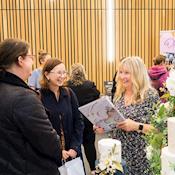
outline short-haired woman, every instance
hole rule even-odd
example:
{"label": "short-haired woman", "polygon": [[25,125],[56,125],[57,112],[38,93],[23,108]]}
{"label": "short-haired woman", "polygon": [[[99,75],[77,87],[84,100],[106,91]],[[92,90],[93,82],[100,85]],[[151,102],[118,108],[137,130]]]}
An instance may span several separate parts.
{"label": "short-haired woman", "polygon": [[160,98],[164,93],[165,92],[161,91],[162,90],[160,89],[165,87],[165,83],[168,76],[169,76],[169,72],[168,71],[165,64],[166,57],[162,55],[160,55],[156,56],[153,60],[154,66],[153,66],[148,70],[149,78],[150,76],[152,86],[158,91]]}
{"label": "short-haired woman", "polygon": [[39,62],[40,66],[32,72],[32,73],[28,80],[28,84],[31,88],[35,90],[39,90],[41,88],[40,84],[40,80],[43,67],[46,61],[50,58],[51,58],[50,54],[43,50],[41,50],[41,52],[40,50],[38,54],[39,56]]}

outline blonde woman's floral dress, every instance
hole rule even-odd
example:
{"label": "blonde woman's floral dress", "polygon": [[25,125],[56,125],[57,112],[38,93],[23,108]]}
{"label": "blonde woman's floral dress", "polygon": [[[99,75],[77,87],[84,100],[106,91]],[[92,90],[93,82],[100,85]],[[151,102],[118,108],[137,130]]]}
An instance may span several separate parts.
{"label": "blonde woman's floral dress", "polygon": [[[148,161],[146,157],[145,146],[146,148],[146,143],[143,137],[143,134],[136,131],[131,132],[127,132],[123,130],[119,129],[118,129],[113,133],[113,137],[114,137],[121,141],[122,145],[122,157],[126,162],[128,173],[127,175],[151,175],[151,173],[149,169],[149,165]],[[124,101],[124,97],[123,97],[115,103],[115,104],[118,109],[125,117],[125,118],[129,118],[135,121],[143,123],[150,123],[150,118],[153,113],[154,113],[153,109],[153,105],[157,103],[159,99],[158,94],[157,94],[151,89],[150,89],[144,102],[137,104],[133,105],[125,106]]]}

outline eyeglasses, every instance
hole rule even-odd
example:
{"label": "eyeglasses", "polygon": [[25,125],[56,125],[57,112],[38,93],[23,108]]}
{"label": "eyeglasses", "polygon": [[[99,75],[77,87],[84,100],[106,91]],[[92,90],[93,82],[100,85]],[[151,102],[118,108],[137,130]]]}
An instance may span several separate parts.
{"label": "eyeglasses", "polygon": [[28,54],[24,56],[35,57],[35,55],[29,54]]}
{"label": "eyeglasses", "polygon": [[31,58],[32,59],[34,59],[35,55],[29,54],[25,55],[24,56],[24,57],[28,57],[27,56]]}
{"label": "eyeglasses", "polygon": [[67,71],[60,71],[56,72],[52,71],[49,73],[54,73],[60,76],[63,75],[63,76],[67,75]]}

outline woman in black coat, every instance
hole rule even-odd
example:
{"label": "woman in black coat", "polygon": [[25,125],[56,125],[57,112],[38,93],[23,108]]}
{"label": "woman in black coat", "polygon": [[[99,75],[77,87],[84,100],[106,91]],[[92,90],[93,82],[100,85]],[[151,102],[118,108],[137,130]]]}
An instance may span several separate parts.
{"label": "woman in black coat", "polygon": [[58,166],[61,162],[60,139],[50,122],[43,106],[35,91],[29,88],[29,86],[25,83],[32,71],[32,66],[34,57],[31,53],[28,43],[15,39],[7,39],[0,44],[0,115],[0,174],[7,175],[59,175]]}
{"label": "woman in black coat", "polygon": [[84,127],[83,120],[78,109],[78,102],[76,97],[74,93],[70,88],[64,87],[63,88],[63,84],[67,75],[67,73],[65,69],[65,66],[60,60],[56,59],[49,59],[45,64],[42,71],[41,88],[40,93],[41,91],[41,99],[45,107],[49,114],[49,118],[54,128],[61,137],[62,155],[62,156],[64,160],[74,158],[78,156],[81,156],[81,148],[83,131]]}
{"label": "woman in black coat", "polygon": [[[68,86],[73,90],[76,95],[80,106],[84,105],[99,98],[100,93],[97,89],[94,83],[94,82],[87,80],[86,77],[84,66],[80,64],[74,64],[73,66],[72,64],[70,79],[67,83]],[[85,126],[83,134],[83,144],[85,152],[85,154],[89,163],[91,171],[95,170],[96,151],[95,146],[95,134],[93,130],[93,124],[85,117],[83,117]]]}

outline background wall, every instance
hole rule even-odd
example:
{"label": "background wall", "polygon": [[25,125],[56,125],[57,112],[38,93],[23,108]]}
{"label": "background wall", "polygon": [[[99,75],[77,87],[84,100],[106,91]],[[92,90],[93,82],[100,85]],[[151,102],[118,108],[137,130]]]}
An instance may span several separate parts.
{"label": "background wall", "polygon": [[[37,55],[38,51],[42,49],[46,50],[51,53],[52,57],[57,57],[62,59],[65,63],[68,70],[73,63],[79,62],[85,65],[89,79],[95,81],[99,89],[104,92],[103,82],[106,80],[111,80],[116,70],[120,58],[124,56],[133,55],[137,55],[143,58],[149,68],[152,64],[152,58],[159,53],[159,36],[160,30],[175,30],[175,0],[114,0],[114,6],[113,10],[115,21],[115,59],[112,63],[107,60],[107,54],[106,50],[107,46],[106,38],[107,34],[107,0],[0,0],[0,41],[6,38],[12,37],[19,38],[26,40],[31,44],[33,54]],[[34,67],[35,68],[38,64],[37,58]]]}

